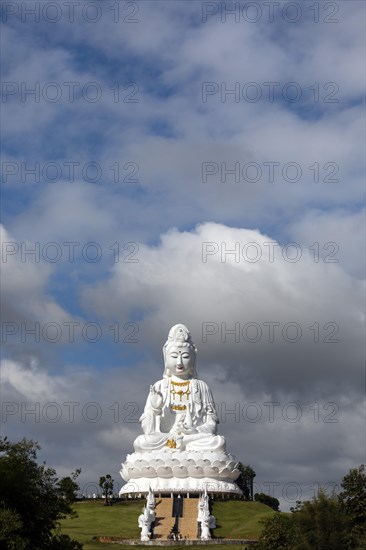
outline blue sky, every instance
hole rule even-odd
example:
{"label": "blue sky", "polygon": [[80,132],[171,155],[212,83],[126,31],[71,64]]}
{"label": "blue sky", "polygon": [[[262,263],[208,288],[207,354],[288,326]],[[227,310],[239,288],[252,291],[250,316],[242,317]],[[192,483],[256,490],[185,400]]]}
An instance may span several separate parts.
{"label": "blue sky", "polygon": [[[259,22],[247,22],[244,2],[234,17],[219,12],[230,3],[212,3],[215,13],[204,18],[208,3],[195,1],[119,2],[118,22],[111,2],[84,2],[77,6],[71,22],[66,4],[59,2],[59,22],[50,22],[58,14],[41,10],[39,21],[23,11],[21,2],[2,3],[2,122],[3,324],[2,400],[20,409],[3,424],[10,437],[30,436],[40,441],[46,460],[63,474],[81,466],[85,484],[109,470],[117,480],[119,467],[140,429],[136,423],[110,421],[111,404],[135,402],[141,411],[149,385],[162,376],[162,348],[171,324],[186,322],[199,349],[199,373],[226,404],[256,402],[264,409],[265,402],[299,403],[304,413],[294,426],[281,416],[274,422],[221,422],[228,448],[257,471],[258,482],[279,481],[278,495],[285,510],[291,505],[280,492],[287,482],[297,480],[306,497],[313,482],[338,482],[348,469],[364,461],[362,409],[364,298],[364,3],[348,1],[335,2],[337,14],[330,11],[329,3],[319,2],[319,23],[310,2],[298,2],[299,18],[281,2],[271,22],[262,2]],[[21,419],[21,405],[65,401],[98,402],[106,413],[99,423],[89,424],[82,416],[72,425],[63,416],[57,424]],[[315,422],[310,404],[317,403],[324,414],[328,403],[337,403],[337,423]],[[246,323],[257,323],[264,333],[257,343],[245,341],[242,330]],[[301,327],[302,337],[294,343],[283,337],[283,326],[296,322]],[[89,323],[97,323],[102,335],[97,343],[86,342],[82,332]],[[61,331],[59,340],[51,344],[41,331],[53,324]],[[271,344],[265,328],[272,322],[281,328]],[[238,342],[222,333],[238,324],[241,335]],[[250,243],[255,243],[261,257],[255,262],[248,256]],[[38,322],[42,336],[21,339]],[[208,322],[218,327],[218,333],[203,339]],[[119,343],[113,342],[112,323],[120,323]],[[75,341],[69,342],[69,323],[77,323]],[[326,341],[336,327],[339,342]],[[126,341],[137,326],[137,342]],[[99,21],[91,23],[96,3]],[[292,261],[291,251],[299,253],[299,261]],[[36,246],[36,257],[24,253]],[[36,88],[36,96],[24,92]]]}

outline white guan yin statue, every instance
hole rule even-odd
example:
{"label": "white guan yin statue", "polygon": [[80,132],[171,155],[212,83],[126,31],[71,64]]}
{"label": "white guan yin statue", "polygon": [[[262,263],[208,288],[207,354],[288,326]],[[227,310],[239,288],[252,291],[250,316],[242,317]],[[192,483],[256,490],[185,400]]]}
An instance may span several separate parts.
{"label": "white guan yin statue", "polygon": [[126,482],[119,494],[148,492],[150,487],[156,492],[201,492],[205,489],[216,492],[242,493],[235,482],[240,473],[233,455],[225,453],[225,437],[217,434],[218,419],[212,394],[207,384],[196,377],[196,361],[197,349],[186,326],[179,324],[172,327],[163,349],[165,368],[163,378],[151,386],[143,414],[140,419],[143,432],[134,442],[135,453],[127,456],[126,462],[122,464],[121,475]]}

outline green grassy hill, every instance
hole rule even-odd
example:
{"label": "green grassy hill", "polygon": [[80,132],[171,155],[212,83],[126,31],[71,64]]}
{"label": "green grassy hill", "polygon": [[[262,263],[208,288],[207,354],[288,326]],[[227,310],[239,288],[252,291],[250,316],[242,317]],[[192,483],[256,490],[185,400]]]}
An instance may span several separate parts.
{"label": "green grassy hill", "polygon": [[261,521],[266,518],[271,516],[276,513],[269,507],[258,502],[229,501],[225,502],[214,502],[212,512],[216,519],[217,527],[215,530],[215,536],[226,538],[242,538],[255,539],[259,537],[263,527]]}
{"label": "green grassy hill", "polygon": [[119,536],[122,538],[132,538],[137,539],[140,535],[140,530],[137,525],[137,519],[141,512],[144,501],[136,502],[117,503],[112,506],[104,506],[104,501],[100,500],[91,500],[76,503],[74,508],[78,515],[78,518],[67,519],[62,522],[62,532],[84,544],[84,550],[92,550],[102,548],[106,549],[111,548],[117,548],[116,545],[112,545],[103,543],[96,543],[92,540],[94,536]]}
{"label": "green grassy hill", "polygon": [[[137,525],[137,519],[142,509],[144,501],[139,501],[119,503],[109,507],[105,507],[102,500],[80,502],[75,504],[75,509],[78,514],[77,518],[63,520],[61,531],[84,544],[84,550],[92,550],[114,548],[132,548],[125,546],[93,542],[93,536],[112,536],[139,539],[140,531]],[[233,538],[246,538],[253,539],[258,538],[262,528],[261,520],[274,514],[270,508],[260,503],[255,502],[227,501],[227,502],[213,502],[213,513],[216,518],[218,528],[215,531],[216,537]],[[233,546],[220,545],[220,550],[228,549],[233,550]],[[199,547],[189,546],[192,550]],[[147,548],[134,546],[135,550],[139,548]],[[206,550],[212,547],[205,546]],[[213,547],[217,550],[217,546]]]}

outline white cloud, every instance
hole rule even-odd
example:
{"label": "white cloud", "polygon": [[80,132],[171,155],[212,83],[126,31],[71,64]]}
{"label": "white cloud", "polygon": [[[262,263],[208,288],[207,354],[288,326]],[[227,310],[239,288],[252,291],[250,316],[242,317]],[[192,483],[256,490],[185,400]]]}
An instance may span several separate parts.
{"label": "white cloud", "polygon": [[[365,253],[364,246],[365,224],[365,212],[361,211],[357,213],[349,213],[343,210],[339,210],[328,212],[324,212],[317,210],[310,210],[299,220],[291,225],[288,231],[296,241],[303,243],[317,242],[321,236],[322,245],[319,248],[322,258],[329,256],[333,250],[339,249],[334,257],[341,263],[343,269],[352,275],[363,279],[365,275]],[[334,247],[330,244],[326,243],[334,243]]]}
{"label": "white cloud", "polygon": [[[97,81],[103,89],[103,99],[94,104],[83,101],[4,103],[4,115],[11,117],[14,139],[22,145],[19,161],[27,154],[29,162],[99,162],[103,169],[103,177],[94,190],[88,184],[84,190],[68,190],[63,182],[48,192],[35,187],[31,205],[26,216],[10,220],[13,230],[19,223],[23,232],[29,231],[37,239],[43,222],[51,230],[81,233],[95,219],[94,234],[106,232],[109,222],[112,231],[125,231],[136,219],[140,220],[136,238],[148,239],[173,225],[183,227],[207,220],[239,225],[294,223],[306,208],[338,208],[361,201],[363,145],[362,106],[357,103],[363,80],[362,71],[353,69],[363,56],[360,22],[363,5],[353,3],[339,14],[340,24],[314,24],[309,18],[293,25],[280,20],[269,29],[263,20],[260,24],[236,23],[229,16],[226,24],[221,23],[219,15],[203,25],[191,25],[201,19],[201,5],[167,4],[150,5],[146,2],[140,5],[139,24],[118,26],[105,16],[98,24],[87,25],[78,17],[73,24],[45,25],[42,29],[48,37],[48,47],[44,48],[41,40],[27,33],[24,45],[25,60],[12,65],[7,76],[10,81],[25,81],[88,82]],[[329,93],[321,87],[326,82],[336,82],[340,89],[337,94],[338,104],[305,100],[294,106],[282,101],[235,102],[230,95],[223,104],[219,93],[202,103],[202,85],[204,81],[224,82],[229,89],[236,82],[276,82],[299,81],[305,92],[312,83],[319,82],[321,94]],[[226,163],[228,169],[238,162],[241,170],[248,161],[258,163],[264,174],[257,183],[246,182],[241,175],[239,184],[229,175],[225,184],[220,182],[220,172],[202,185],[202,162]],[[112,174],[110,168],[117,161],[122,168],[128,161],[139,164],[139,185],[105,185]],[[122,86],[134,78],[139,86],[138,104],[114,103],[110,86],[117,81]],[[95,56],[95,45],[113,64],[118,60],[121,70],[117,72],[97,58],[94,64],[81,65],[80,42]],[[282,175],[283,166],[290,162],[298,163],[302,172],[301,181],[294,183],[286,182]],[[154,122],[171,124],[174,138],[162,138],[153,130]],[[279,162],[274,183],[268,183],[266,162]],[[323,180],[333,172],[328,162],[339,168],[334,184]],[[314,183],[315,171],[309,168],[319,162],[320,182]],[[179,203],[190,196],[190,212],[182,210]],[[19,47],[14,27],[9,34],[9,42]],[[128,60],[131,55],[136,55],[135,72],[131,70]],[[146,63],[150,64],[155,76],[147,76]],[[160,208],[165,208],[164,225],[161,219]],[[72,31],[64,43],[65,30]],[[22,110],[20,118],[13,110]]]}
{"label": "white cloud", "polygon": [[[86,287],[83,296],[85,307],[99,316],[131,321],[137,309],[140,316],[140,329],[144,344],[152,345],[162,339],[168,325],[183,321],[189,325],[202,352],[201,359],[206,365],[218,362],[228,377],[244,385],[261,386],[274,394],[284,388],[299,394],[321,394],[336,390],[341,382],[357,391],[362,375],[362,343],[364,318],[362,312],[363,284],[343,270],[340,264],[314,260],[313,252],[300,245],[283,249],[272,239],[256,230],[237,229],[218,224],[206,223],[189,232],[171,231],[163,235],[158,246],[141,246],[138,256],[138,263],[120,263],[115,265],[109,282]],[[237,337],[225,334],[225,328],[232,331],[236,324],[238,332]],[[269,323],[273,323],[273,340],[271,344]],[[256,254],[263,255],[259,261],[251,261]],[[299,253],[299,260],[295,263],[290,260]],[[236,248],[237,254],[229,254]],[[270,248],[273,254],[273,262],[270,256]]]}
{"label": "white cloud", "polygon": [[42,261],[40,249],[36,244],[26,240],[19,242],[15,239],[1,226],[2,272],[3,277],[1,288],[2,294],[3,322],[7,322],[33,320],[41,322],[51,321],[60,322],[70,321],[71,317],[54,299],[47,291],[47,287],[52,271],[51,264]]}

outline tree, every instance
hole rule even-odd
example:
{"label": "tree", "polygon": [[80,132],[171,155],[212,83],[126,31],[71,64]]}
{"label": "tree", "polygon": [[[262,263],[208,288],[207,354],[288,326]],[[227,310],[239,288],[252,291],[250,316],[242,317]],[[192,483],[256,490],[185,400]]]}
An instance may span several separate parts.
{"label": "tree", "polygon": [[339,495],[333,494],[328,496],[323,489],[310,501],[298,502],[292,515],[280,513],[266,521],[260,539],[259,550],[322,550],[366,550],[366,477],[363,464],[359,468],[351,469],[349,473],[344,477],[341,485],[343,490]]}
{"label": "tree", "polygon": [[299,502],[291,515],[282,513],[277,514],[265,522],[260,539],[260,550],[345,550],[346,545],[349,521],[340,504],[338,497],[334,495],[329,496],[321,489],[317,496],[310,501]]}
{"label": "tree", "polygon": [[65,477],[60,480],[58,484],[60,493],[62,497],[70,503],[74,502],[77,497],[77,493],[79,490],[79,486],[75,479],[81,474],[81,469],[78,469],[69,476]]}
{"label": "tree", "polygon": [[105,476],[101,476],[99,481],[99,485],[102,489],[103,493],[105,497],[105,505],[107,506],[111,504],[109,499],[113,494],[113,487],[114,481],[109,473]]}
{"label": "tree", "polygon": [[344,550],[346,546],[347,535],[349,526],[349,521],[340,504],[337,494],[327,495],[321,488],[317,495],[310,501],[299,503],[294,510],[293,518],[298,536],[298,545],[293,548],[306,549],[327,550]]}
{"label": "tree", "polygon": [[274,510],[275,511],[279,511],[279,505],[280,503],[278,499],[269,495],[262,493],[256,493],[254,496],[254,500],[262,503],[268,506]]}
{"label": "tree", "polygon": [[293,544],[295,536],[295,526],[293,521],[293,517],[288,514],[279,513],[265,520],[264,521],[264,528],[259,539],[259,550],[293,550]]}
{"label": "tree", "polygon": [[12,443],[6,438],[0,438],[0,477],[1,481],[0,498],[0,549],[19,550],[78,550],[82,548],[81,544],[65,535],[60,536],[54,533],[59,524],[59,520],[74,514],[69,502],[61,497],[55,470],[47,467],[44,462],[41,466],[36,462],[37,452],[40,448],[38,443],[25,439],[16,443]]}
{"label": "tree", "polygon": [[243,465],[242,463],[238,463],[238,469],[240,470],[240,474],[236,481],[236,482],[239,487],[243,492],[243,496],[244,500],[253,500],[254,495],[253,494],[253,487],[254,477],[256,477],[255,471],[248,465]]}
{"label": "tree", "polygon": [[0,548],[6,548],[9,550],[24,550],[27,548],[26,543],[22,536],[22,531],[23,523],[20,515],[16,512],[3,507],[3,503],[1,503],[0,510]]}
{"label": "tree", "polygon": [[340,501],[343,508],[350,520],[350,531],[348,539],[348,548],[353,549],[366,549],[366,483],[365,466],[362,465],[357,468],[351,469],[349,473],[343,478],[341,485],[343,489],[339,496]]}

